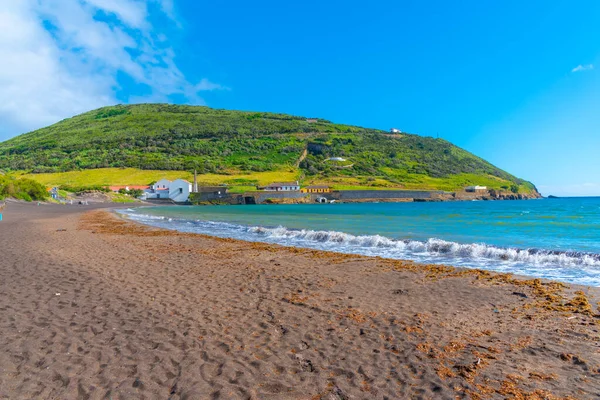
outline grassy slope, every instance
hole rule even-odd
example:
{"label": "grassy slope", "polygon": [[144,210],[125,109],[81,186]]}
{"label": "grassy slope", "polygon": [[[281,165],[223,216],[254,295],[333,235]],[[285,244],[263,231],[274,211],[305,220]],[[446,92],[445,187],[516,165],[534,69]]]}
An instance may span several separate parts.
{"label": "grassy slope", "polygon": [[[193,181],[193,173],[186,171],[143,170],[132,168],[105,168],[101,169],[95,169],[54,173],[26,174],[21,171],[16,174],[33,179],[47,186],[70,186],[81,187],[85,186],[134,185],[144,185],[164,178],[172,180],[180,178]],[[203,174],[198,177],[199,185],[216,185],[224,183],[237,189],[252,190],[258,185],[264,185],[279,180],[292,181],[298,178],[298,170],[291,168],[287,171],[278,171],[243,173],[227,175],[213,174]]]}
{"label": "grassy slope", "polygon": [[[517,184],[521,192],[533,191],[533,185],[517,178],[446,141],[409,134],[390,135],[382,131],[332,123],[322,120],[316,123],[308,123],[303,118],[280,114],[217,110],[204,107],[147,104],[143,105],[107,107],[85,113],[50,126],[0,143],[0,169],[35,173],[27,175],[45,184],[95,185],[120,184],[145,184],[163,177],[191,179],[191,170],[196,169],[201,173],[200,182],[206,184],[227,183],[239,191],[249,189],[255,185],[278,181],[299,179],[305,183],[328,183],[339,189],[355,187],[458,190],[469,184],[479,184],[498,189]],[[328,162],[328,157],[340,156],[349,160],[344,163]],[[306,148],[308,154],[302,162],[296,164]]]}

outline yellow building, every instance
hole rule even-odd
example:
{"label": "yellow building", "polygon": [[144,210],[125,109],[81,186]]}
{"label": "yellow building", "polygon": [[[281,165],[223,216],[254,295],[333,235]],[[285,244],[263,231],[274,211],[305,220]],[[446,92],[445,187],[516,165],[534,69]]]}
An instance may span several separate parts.
{"label": "yellow building", "polygon": [[314,186],[309,186],[302,188],[301,187],[301,192],[304,193],[328,193],[331,191],[329,186],[324,186],[312,185]]}

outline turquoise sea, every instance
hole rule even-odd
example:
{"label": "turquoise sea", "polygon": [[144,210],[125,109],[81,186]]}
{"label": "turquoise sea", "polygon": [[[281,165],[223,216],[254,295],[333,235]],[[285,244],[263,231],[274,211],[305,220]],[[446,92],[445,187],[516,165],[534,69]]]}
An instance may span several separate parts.
{"label": "turquoise sea", "polygon": [[138,221],[155,226],[187,232],[194,232],[224,237],[343,252],[487,269],[600,287],[600,198],[563,198],[520,201],[489,201],[422,203],[387,203],[225,206],[166,206],[129,209],[121,212]]}

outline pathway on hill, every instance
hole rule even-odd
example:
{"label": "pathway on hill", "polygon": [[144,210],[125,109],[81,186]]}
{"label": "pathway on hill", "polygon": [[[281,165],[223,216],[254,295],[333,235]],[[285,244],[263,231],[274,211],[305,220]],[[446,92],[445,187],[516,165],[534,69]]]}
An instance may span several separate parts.
{"label": "pathway on hill", "polygon": [[299,168],[300,163],[307,157],[308,152],[306,147],[297,161],[296,160],[295,167],[298,168]]}

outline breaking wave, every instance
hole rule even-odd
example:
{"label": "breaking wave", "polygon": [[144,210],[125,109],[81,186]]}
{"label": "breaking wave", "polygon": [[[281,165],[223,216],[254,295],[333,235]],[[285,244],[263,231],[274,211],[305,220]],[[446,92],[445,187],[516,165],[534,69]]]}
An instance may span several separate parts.
{"label": "breaking wave", "polygon": [[512,273],[600,287],[600,254],[575,251],[564,251],[533,248],[522,248],[500,247],[482,243],[460,243],[434,238],[425,241],[413,240],[399,240],[379,235],[354,235],[337,231],[304,230],[282,227],[248,226],[227,222],[171,218],[164,216],[143,214],[138,210],[119,211],[130,218],[149,225],[186,232],[197,233],[249,241],[264,242],[283,245],[387,258],[413,260],[418,262],[442,264]]}
{"label": "breaking wave", "polygon": [[378,248],[384,250],[383,253],[396,253],[404,255],[426,256],[438,256],[446,258],[479,259],[486,259],[496,261],[525,263],[539,265],[582,266],[600,266],[600,254],[576,252],[535,249],[504,248],[482,244],[463,244],[430,237],[427,241],[397,240],[378,235],[355,236],[341,232],[331,231],[293,230],[282,227],[273,228],[253,227],[248,231],[264,237],[290,239],[304,241],[336,244],[337,245],[354,246],[358,248]]}

